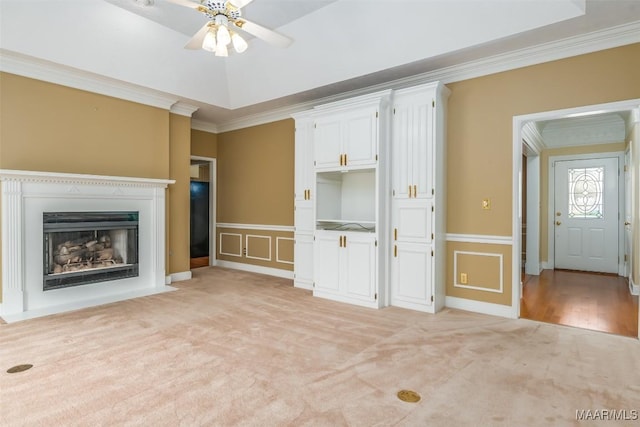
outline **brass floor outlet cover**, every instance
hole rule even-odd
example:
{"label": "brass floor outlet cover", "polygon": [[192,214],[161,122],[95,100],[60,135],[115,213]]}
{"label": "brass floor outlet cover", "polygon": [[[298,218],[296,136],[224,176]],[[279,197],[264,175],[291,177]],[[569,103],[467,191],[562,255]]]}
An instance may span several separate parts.
{"label": "brass floor outlet cover", "polygon": [[21,365],[13,366],[7,370],[7,373],[17,373],[25,371],[33,367],[33,365],[31,364],[23,364]]}
{"label": "brass floor outlet cover", "polygon": [[402,390],[397,393],[397,397],[401,400],[405,402],[408,402],[413,403],[418,402],[421,398],[419,394],[414,391],[410,390]]}

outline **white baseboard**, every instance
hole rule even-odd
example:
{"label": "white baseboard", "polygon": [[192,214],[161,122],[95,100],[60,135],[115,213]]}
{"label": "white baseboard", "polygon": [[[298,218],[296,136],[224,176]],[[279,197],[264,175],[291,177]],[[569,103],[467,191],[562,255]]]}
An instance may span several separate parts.
{"label": "white baseboard", "polygon": [[513,310],[511,306],[477,301],[455,297],[446,296],[445,301],[445,307],[480,313],[507,318],[516,318],[517,316],[514,317]]}
{"label": "white baseboard", "polygon": [[282,278],[289,279],[293,279],[293,271],[279,269],[268,267],[259,266],[250,264],[229,261],[223,260],[217,260],[216,266],[220,267],[227,268],[269,275]]}
{"label": "white baseboard", "polygon": [[629,285],[630,293],[635,296],[636,296],[640,295],[640,285],[633,282],[633,278],[631,277],[629,277]]}
{"label": "white baseboard", "polygon": [[168,285],[174,282],[189,280],[193,277],[191,271],[187,271],[185,272],[172,273],[168,276],[166,276],[165,280],[165,284]]}
{"label": "white baseboard", "polygon": [[313,284],[308,282],[300,281],[294,279],[294,287],[298,288],[312,291],[313,289]]}
{"label": "white baseboard", "polygon": [[553,263],[551,263],[547,261],[543,261],[542,263],[541,261],[541,268],[544,269],[553,269],[554,267]]}

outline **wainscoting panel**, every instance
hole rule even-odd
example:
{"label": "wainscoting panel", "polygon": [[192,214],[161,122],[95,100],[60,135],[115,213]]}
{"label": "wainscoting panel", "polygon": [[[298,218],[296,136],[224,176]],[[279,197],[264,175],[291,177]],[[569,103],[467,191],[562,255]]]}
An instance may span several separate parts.
{"label": "wainscoting panel", "polygon": [[245,239],[246,257],[249,259],[254,259],[258,260],[271,261],[271,236],[266,236],[250,234],[246,234]]}
{"label": "wainscoting panel", "polygon": [[[468,289],[473,289],[481,291],[490,292],[503,293],[504,288],[503,267],[503,257],[501,254],[465,251],[454,250],[454,287]],[[465,275],[465,283],[462,283],[462,275]]]}
{"label": "wainscoting panel", "polygon": [[294,265],[294,239],[287,237],[276,237],[276,261],[280,263],[289,264]]}
{"label": "wainscoting panel", "polygon": [[[216,231],[220,243],[217,259],[223,262],[218,265],[227,265],[235,267],[241,265],[251,266],[252,271],[258,271],[262,268],[265,274],[271,274],[278,269],[288,272],[293,271],[293,226],[288,226],[257,224],[218,223]],[[224,262],[232,262],[232,264]]]}
{"label": "wainscoting panel", "polygon": [[[447,240],[447,255],[446,296],[456,299],[457,301],[466,300],[495,305],[512,306],[512,242],[510,237],[472,235],[474,236],[450,235]],[[464,272],[466,276],[466,283],[463,283],[462,276]],[[503,315],[496,312],[495,315]]]}
{"label": "wainscoting panel", "polygon": [[224,256],[241,257],[242,255],[242,235],[237,233],[222,233],[222,231],[219,235],[219,254]]}

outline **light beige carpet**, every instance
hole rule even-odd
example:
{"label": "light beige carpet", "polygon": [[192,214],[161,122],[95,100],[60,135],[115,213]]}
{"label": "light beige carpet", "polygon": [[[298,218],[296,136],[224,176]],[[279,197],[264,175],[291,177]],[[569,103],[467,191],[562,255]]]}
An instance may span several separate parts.
{"label": "light beige carpet", "polygon": [[[196,269],[193,280],[178,283],[178,291],[0,326],[0,426],[214,426],[218,425],[267,426],[459,426],[636,425],[637,421],[576,421],[576,410],[624,410],[628,419],[640,408],[640,345],[637,340],[524,320],[511,320],[446,309],[435,316],[392,307],[376,311],[311,297],[310,292],[293,288],[290,280],[217,268]],[[418,403],[404,403],[395,396],[400,389],[412,389],[423,397]],[[18,374],[6,374],[6,369],[27,362],[35,367]]]}

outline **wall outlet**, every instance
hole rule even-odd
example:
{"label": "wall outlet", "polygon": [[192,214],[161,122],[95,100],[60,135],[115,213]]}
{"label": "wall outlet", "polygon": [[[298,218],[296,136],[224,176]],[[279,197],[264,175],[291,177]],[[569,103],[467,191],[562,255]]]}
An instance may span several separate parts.
{"label": "wall outlet", "polygon": [[460,276],[460,283],[463,284],[467,284],[468,282],[468,278],[466,273],[461,273]]}
{"label": "wall outlet", "polygon": [[490,199],[483,199],[482,202],[482,209],[487,210],[491,209],[491,203]]}

